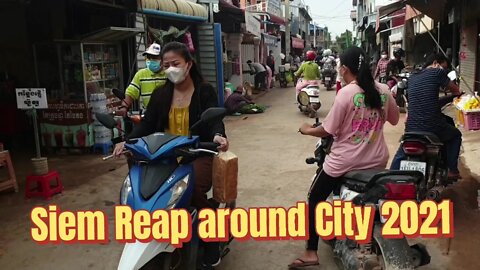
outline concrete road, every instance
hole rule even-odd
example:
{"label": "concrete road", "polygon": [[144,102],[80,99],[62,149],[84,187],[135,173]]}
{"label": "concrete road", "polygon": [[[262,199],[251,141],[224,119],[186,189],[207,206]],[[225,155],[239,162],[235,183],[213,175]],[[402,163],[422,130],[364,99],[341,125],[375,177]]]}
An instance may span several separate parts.
{"label": "concrete road", "polygon": [[[316,166],[305,164],[305,158],[312,156],[317,138],[302,136],[296,131],[303,122],[315,121],[300,113],[295,104],[295,88],[275,88],[256,102],[269,106],[266,112],[262,114],[226,118],[227,133],[231,141],[231,150],[239,156],[239,190],[237,206],[244,207],[281,207],[290,208],[298,201],[305,201]],[[227,256],[219,269],[225,270],[256,269],[287,269],[287,265],[301,254],[305,241],[289,241],[260,242],[251,240],[246,242],[233,242],[231,253]],[[325,118],[334,100],[335,92],[322,89],[321,94],[322,107],[319,111],[319,118]],[[319,254],[326,255],[321,258],[321,269],[336,269],[331,250],[323,243]]]}
{"label": "concrete road", "polygon": [[[122,160],[101,162],[99,155],[83,155],[50,158],[50,167],[58,170],[66,187],[64,194],[56,196],[49,202],[37,199],[24,200],[22,193],[24,189],[22,180],[20,180],[20,194],[1,194],[0,199],[0,269],[116,269],[123,245],[111,240],[108,244],[88,245],[39,245],[31,241],[29,215],[32,208],[37,205],[55,204],[65,210],[96,209],[104,211],[109,216],[110,236],[113,240],[113,206],[118,200],[118,190],[128,169]],[[239,156],[240,169],[239,174],[239,192],[237,206],[245,208],[266,206],[273,207],[292,207],[298,201],[305,201],[315,166],[305,164],[305,158],[312,154],[317,139],[300,135],[296,132],[301,123],[313,121],[298,111],[294,102],[294,88],[283,89],[275,88],[256,101],[270,107],[264,114],[228,117],[225,121],[231,144],[231,150]],[[480,269],[480,265],[477,260],[480,231],[476,229],[480,223],[480,215],[475,209],[478,184],[470,175],[470,171],[462,168],[463,180],[448,192],[455,203],[455,237],[447,254],[448,241],[444,239],[422,240],[428,247],[432,256],[432,264],[421,269]],[[244,242],[233,241],[231,251],[218,270],[238,270],[259,269],[266,270],[287,269],[287,265],[302,253],[305,241],[291,241],[259,242],[251,240]],[[387,143],[392,156],[398,145],[398,139],[402,132],[402,123],[395,128],[387,124],[385,130]],[[330,249],[322,243],[319,252],[321,266],[309,269],[337,269]],[[325,117],[333,101],[335,92],[322,89],[321,98],[323,105],[319,113],[320,118]],[[27,171],[19,168],[26,165],[17,162],[18,179],[25,179]]]}

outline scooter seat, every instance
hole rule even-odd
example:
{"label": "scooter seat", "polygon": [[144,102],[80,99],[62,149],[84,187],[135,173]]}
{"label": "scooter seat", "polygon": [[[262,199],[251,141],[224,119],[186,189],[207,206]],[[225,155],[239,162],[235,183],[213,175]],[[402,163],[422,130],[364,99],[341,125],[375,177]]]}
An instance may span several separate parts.
{"label": "scooter seat", "polygon": [[358,182],[366,184],[370,182],[374,176],[378,174],[379,173],[383,172],[386,170],[378,169],[373,169],[369,170],[361,170],[351,171],[344,175],[343,179]]}
{"label": "scooter seat", "polygon": [[428,132],[424,132],[420,131],[418,132],[406,132],[403,136],[403,140],[410,140],[414,139],[421,140],[425,140],[433,144],[442,144],[442,143],[438,137],[434,133]]}

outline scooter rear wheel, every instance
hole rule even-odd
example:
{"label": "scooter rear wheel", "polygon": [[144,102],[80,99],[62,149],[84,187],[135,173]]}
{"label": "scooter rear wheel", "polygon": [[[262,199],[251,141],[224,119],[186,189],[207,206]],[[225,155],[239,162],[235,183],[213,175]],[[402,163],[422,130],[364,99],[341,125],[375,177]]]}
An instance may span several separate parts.
{"label": "scooter rear wheel", "polygon": [[173,253],[161,253],[151,260],[140,269],[142,270],[162,270],[181,269],[182,258],[181,257],[180,250],[176,249]]}

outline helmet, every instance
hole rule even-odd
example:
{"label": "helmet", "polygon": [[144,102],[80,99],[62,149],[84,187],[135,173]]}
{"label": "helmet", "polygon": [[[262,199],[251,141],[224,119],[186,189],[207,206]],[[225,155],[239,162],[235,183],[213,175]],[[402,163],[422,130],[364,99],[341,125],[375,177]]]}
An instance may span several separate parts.
{"label": "helmet", "polygon": [[330,56],[332,53],[331,49],[327,49],[323,51],[323,56],[326,57]]}
{"label": "helmet", "polygon": [[311,51],[307,51],[306,54],[306,58],[308,61],[312,61],[315,60],[316,56],[316,53],[314,51],[310,50]]}
{"label": "helmet", "polygon": [[400,58],[405,56],[405,51],[401,48],[396,48],[393,53],[394,57],[400,57]]}

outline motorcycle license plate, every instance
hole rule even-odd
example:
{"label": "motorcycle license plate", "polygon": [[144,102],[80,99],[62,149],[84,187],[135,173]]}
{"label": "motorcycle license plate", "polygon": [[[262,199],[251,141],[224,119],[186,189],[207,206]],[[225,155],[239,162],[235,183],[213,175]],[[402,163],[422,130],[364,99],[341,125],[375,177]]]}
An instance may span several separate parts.
{"label": "motorcycle license plate", "polygon": [[320,101],[321,100],[317,97],[310,97],[310,99],[309,99],[311,103],[319,103]]}
{"label": "motorcycle license plate", "polygon": [[424,162],[410,161],[402,160],[400,166],[400,170],[417,171],[418,171],[422,172],[425,177],[426,173],[426,163]]}
{"label": "motorcycle license plate", "polygon": [[325,80],[326,81],[330,81],[332,79],[330,77],[326,77]]}

